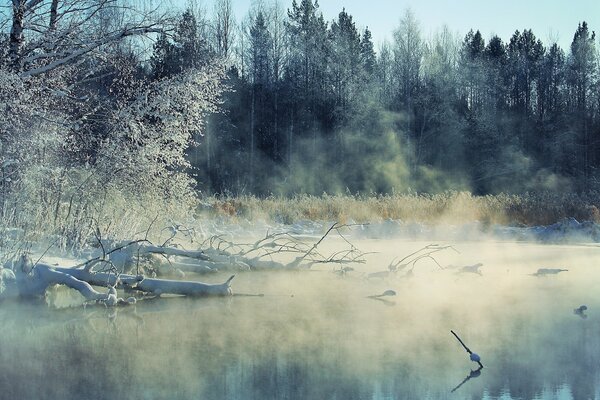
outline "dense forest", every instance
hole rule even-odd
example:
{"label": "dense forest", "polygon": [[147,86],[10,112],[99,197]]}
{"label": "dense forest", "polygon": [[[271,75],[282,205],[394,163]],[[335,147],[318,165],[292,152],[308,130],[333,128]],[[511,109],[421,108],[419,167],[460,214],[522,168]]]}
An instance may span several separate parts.
{"label": "dense forest", "polygon": [[192,156],[202,187],[219,192],[247,192],[259,194],[300,192],[317,193],[327,192],[378,193],[413,189],[430,192],[453,188],[469,189],[476,193],[518,192],[528,190],[582,190],[599,187],[595,172],[600,165],[600,105],[597,52],[594,33],[583,21],[575,28],[571,47],[565,51],[555,43],[543,43],[530,29],[518,30],[509,38],[485,38],[475,27],[462,38],[444,26],[433,37],[425,38],[416,16],[406,10],[393,34],[393,41],[375,48],[369,28],[361,29],[346,9],[328,23],[314,0],[293,1],[287,11],[278,6],[254,8],[235,30],[228,1],[218,1],[214,15],[196,15],[189,10],[182,14],[174,36],[163,35],[155,45],[149,75],[154,78],[167,76],[209,60],[212,54],[228,59],[228,92],[222,114],[211,118],[209,129]]}
{"label": "dense forest", "polygon": [[235,20],[230,0],[217,0],[210,10],[191,6],[178,12],[148,5],[152,2],[68,0],[17,0],[5,7],[1,48],[2,193],[32,191],[36,180],[56,198],[43,200],[48,206],[65,200],[68,187],[112,186],[145,196],[151,193],[174,195],[192,186],[204,193],[248,194],[339,193],[389,193],[409,190],[437,192],[449,189],[469,190],[478,194],[533,191],[583,191],[600,188],[596,172],[600,165],[600,78],[595,34],[584,21],[575,27],[571,47],[563,50],[557,43],[543,43],[530,29],[518,30],[509,38],[484,38],[476,26],[464,36],[444,27],[426,38],[416,16],[408,10],[401,15],[392,40],[375,46],[370,32],[345,9],[329,22],[321,13],[317,0],[294,0],[288,5],[257,3],[240,22]]}

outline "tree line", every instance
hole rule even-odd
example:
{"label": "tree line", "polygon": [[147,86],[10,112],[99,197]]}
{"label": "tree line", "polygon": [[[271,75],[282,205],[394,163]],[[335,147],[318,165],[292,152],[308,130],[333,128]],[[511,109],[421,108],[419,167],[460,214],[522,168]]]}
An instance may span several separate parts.
{"label": "tree line", "polygon": [[361,192],[387,192],[409,188],[428,191],[464,187],[478,193],[533,190],[584,190],[598,186],[597,170],[600,165],[600,105],[597,50],[594,33],[583,20],[576,28],[570,48],[563,51],[557,43],[543,43],[530,29],[518,30],[506,41],[496,35],[486,40],[479,30],[471,30],[462,38],[445,27],[426,39],[415,16],[409,10],[403,14],[390,42],[385,42],[376,50],[369,28],[360,29],[350,13],[343,9],[333,21],[325,21],[316,0],[294,0],[289,8],[257,6],[250,10],[247,17],[227,33],[229,47],[225,49],[213,35],[199,33],[198,26],[219,26],[204,15],[198,15],[189,10],[182,14],[177,35],[160,39],[154,47],[151,75],[162,77],[193,65],[212,53],[229,59],[228,85],[232,89],[223,105],[225,112],[212,117],[200,147],[190,153],[202,183],[217,191],[247,191],[261,194],[305,191],[315,193],[342,191]]}
{"label": "tree line", "polygon": [[[294,0],[288,5],[256,3],[242,21],[235,21],[231,0],[216,0],[212,11],[191,7],[175,15],[142,10],[135,0],[94,3],[90,0],[17,0],[5,27],[12,26],[2,37],[0,51],[5,87],[14,90],[16,82],[29,90],[5,91],[2,141],[7,177],[11,174],[24,139],[47,146],[52,136],[68,146],[39,151],[38,161],[53,154],[62,166],[102,167],[110,181],[118,177],[135,191],[143,175],[145,184],[164,182],[160,192],[169,192],[174,177],[193,176],[198,189],[205,192],[271,194],[314,193],[387,193],[412,189],[429,192],[451,189],[467,189],[477,193],[536,190],[582,191],[599,187],[596,170],[600,165],[600,82],[595,33],[582,21],[576,28],[570,48],[565,50],[555,43],[543,43],[530,29],[518,30],[509,38],[485,37],[476,29],[462,37],[445,27],[426,38],[416,17],[409,10],[401,14],[392,38],[376,47],[369,28],[360,28],[352,15],[344,9],[331,22],[325,19],[316,0]],[[37,131],[52,134],[43,140],[30,134]],[[182,188],[190,182],[185,177],[177,181]],[[36,98],[38,108],[24,105]]]}

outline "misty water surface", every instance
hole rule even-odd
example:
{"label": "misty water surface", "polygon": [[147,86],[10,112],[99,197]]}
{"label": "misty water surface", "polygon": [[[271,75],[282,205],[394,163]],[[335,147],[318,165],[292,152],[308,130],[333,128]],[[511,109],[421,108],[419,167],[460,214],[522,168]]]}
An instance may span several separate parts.
{"label": "misty water surface", "polygon": [[[598,271],[600,248],[591,246],[559,246],[501,243],[455,243],[460,255],[448,250],[435,258],[444,266],[483,263],[482,275],[457,273],[457,269],[440,270],[430,261],[417,265],[411,278],[396,277],[388,280],[365,279],[365,272],[384,270],[391,259],[421,247],[424,243],[367,240],[357,243],[362,250],[381,252],[369,257],[369,262],[343,277],[331,273],[331,267],[325,266],[318,271],[241,273],[234,279],[233,288],[236,293],[264,293],[265,297],[241,297],[206,299],[173,298],[142,302],[135,307],[116,310],[100,308],[63,308],[69,304],[79,304],[81,298],[65,289],[54,294],[51,307],[37,303],[3,303],[0,308],[0,397],[10,399],[391,399],[584,399],[600,397],[600,278]],[[476,366],[449,332],[453,328],[483,360],[482,374],[461,384]],[[541,267],[570,269],[558,275],[542,278],[529,275]],[[392,289],[398,296],[376,300],[365,297]],[[588,305],[587,318],[573,314],[573,309],[583,304]],[[216,282],[223,276],[199,278]]]}

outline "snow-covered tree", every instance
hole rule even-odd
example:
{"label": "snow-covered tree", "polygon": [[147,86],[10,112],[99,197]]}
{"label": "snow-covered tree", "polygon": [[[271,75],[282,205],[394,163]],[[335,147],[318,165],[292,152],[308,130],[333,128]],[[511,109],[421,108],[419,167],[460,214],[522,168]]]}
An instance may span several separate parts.
{"label": "snow-covered tree", "polygon": [[[90,218],[105,218],[107,214],[125,212],[117,203],[126,202],[128,212],[136,207],[144,213],[156,213],[156,207],[176,199],[184,207],[190,204],[180,200],[192,198],[192,182],[187,176],[186,149],[202,131],[205,116],[218,108],[223,69],[218,62],[196,61],[199,52],[192,18],[185,18],[177,25],[173,25],[160,14],[144,11],[115,0],[96,1],[74,0],[33,1],[14,1],[9,21],[13,28],[4,48],[9,61],[0,67],[0,190],[3,222],[12,225],[34,224],[47,232],[54,231],[74,242],[84,239]],[[151,82],[146,75],[143,52],[136,54],[142,36],[170,33],[178,40],[175,49],[190,60],[189,65],[168,77]]]}
{"label": "snow-covered tree", "polygon": [[111,133],[101,144],[98,153],[97,168],[134,194],[156,190],[160,197],[168,198],[173,197],[178,198],[190,193],[192,181],[186,173],[189,166],[185,151],[192,144],[196,134],[202,132],[206,115],[218,111],[219,99],[222,91],[221,80],[224,76],[224,69],[216,65],[202,69],[192,69],[150,84],[131,101],[120,104],[110,117]]}

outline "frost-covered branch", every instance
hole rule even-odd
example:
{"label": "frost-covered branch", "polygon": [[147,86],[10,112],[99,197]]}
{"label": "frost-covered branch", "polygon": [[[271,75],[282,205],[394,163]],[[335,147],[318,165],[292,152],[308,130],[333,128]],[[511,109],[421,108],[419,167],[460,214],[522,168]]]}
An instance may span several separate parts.
{"label": "frost-covered branch", "polygon": [[[127,37],[147,34],[150,33],[161,33],[163,29],[153,26],[144,27],[126,28],[120,32],[107,36],[88,44],[81,48],[73,51],[67,54],[63,53],[61,57],[45,65],[39,67],[24,71],[19,75],[24,78],[41,75],[67,64],[102,46],[115,42]],[[49,56],[43,58],[51,58]]]}
{"label": "frost-covered branch", "polygon": [[97,59],[105,59],[112,44],[120,43],[127,38],[159,33],[169,30],[169,19],[157,9],[143,11],[116,0],[72,0],[68,1],[58,0],[13,0],[10,18],[11,24],[8,53],[13,72],[19,72],[23,78],[47,74],[79,60],[93,52],[98,52]]}

